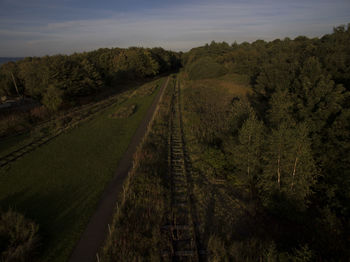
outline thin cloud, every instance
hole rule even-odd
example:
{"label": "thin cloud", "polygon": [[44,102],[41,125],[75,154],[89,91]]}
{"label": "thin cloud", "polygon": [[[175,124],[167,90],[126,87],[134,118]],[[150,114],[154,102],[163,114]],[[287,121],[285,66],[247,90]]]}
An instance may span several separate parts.
{"label": "thin cloud", "polygon": [[[232,42],[252,41],[258,38],[269,40],[276,38],[293,37],[299,35],[318,36],[330,32],[332,27],[350,21],[350,4],[339,1],[328,3],[324,0],[315,5],[310,1],[290,4],[274,1],[267,2],[252,2],[188,4],[169,8],[155,8],[126,13],[108,11],[110,15],[106,18],[71,19],[66,21],[46,22],[28,24],[17,22],[16,30],[9,31],[0,18],[0,38],[19,38],[24,37],[28,41],[22,43],[16,42],[12,43],[12,49],[4,45],[9,45],[11,41],[0,42],[0,56],[25,55],[41,55],[57,53],[71,53],[77,51],[89,50],[100,47],[118,46],[122,47],[133,46],[159,46],[175,50],[185,50],[212,40]],[[22,54],[17,50],[23,50]],[[2,50],[6,50],[5,54]]]}

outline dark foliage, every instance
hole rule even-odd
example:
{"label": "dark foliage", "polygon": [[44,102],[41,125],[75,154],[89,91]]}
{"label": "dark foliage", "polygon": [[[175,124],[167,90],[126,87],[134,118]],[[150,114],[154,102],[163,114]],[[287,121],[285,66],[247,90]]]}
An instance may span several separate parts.
{"label": "dark foliage", "polygon": [[62,55],[39,57],[28,57],[20,61],[3,64],[0,68],[0,96],[26,96],[42,102],[46,107],[52,111],[56,111],[64,104],[73,104],[80,97],[91,95],[101,92],[111,86],[118,88],[117,83],[121,81],[141,79],[153,77],[162,73],[177,69],[179,66],[179,54],[159,48],[148,49],[132,47],[128,49],[113,48],[111,49],[100,49],[95,51],[70,55]]}
{"label": "dark foliage", "polygon": [[[187,109],[192,115],[192,133],[205,151],[211,152],[211,160],[206,162],[215,162],[216,166],[212,164],[214,178],[226,176],[226,188],[229,195],[239,191],[238,186],[245,186],[247,194],[240,192],[238,198],[247,208],[260,228],[250,227],[251,236],[238,240],[233,223],[231,229],[211,229],[210,243],[217,259],[237,260],[237,254],[245,254],[247,261],[267,260],[272,261],[346,261],[350,256],[349,250],[350,220],[350,140],[350,25],[335,28],[332,34],[312,39],[301,37],[267,42],[260,40],[250,43],[234,44],[230,46],[226,43],[215,43],[194,49],[183,55],[183,62],[188,73],[204,56],[225,67],[230,72],[249,76],[254,95],[249,95],[249,101],[236,97],[231,104],[220,103],[222,95],[216,94],[217,103],[213,102],[212,89],[187,90],[187,104],[191,105]],[[211,117],[213,111],[219,114],[230,112],[225,118],[230,125],[230,133],[226,129],[218,129],[222,124],[222,117]],[[232,223],[226,218],[218,218],[217,224]],[[219,139],[221,143],[207,143]],[[204,172],[210,173],[208,168],[203,168]],[[221,193],[214,187],[217,196]],[[234,207],[230,212],[238,212]],[[220,159],[220,155],[226,156]]]}
{"label": "dark foliage", "polygon": [[25,218],[23,215],[12,210],[1,213],[0,218],[0,259],[5,262],[34,261],[35,254],[36,254],[39,243],[38,231],[39,227],[33,222]]}

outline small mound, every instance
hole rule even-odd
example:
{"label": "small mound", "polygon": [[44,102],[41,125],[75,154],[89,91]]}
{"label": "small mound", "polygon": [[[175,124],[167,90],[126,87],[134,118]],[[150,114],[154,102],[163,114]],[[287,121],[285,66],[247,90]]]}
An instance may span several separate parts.
{"label": "small mound", "polygon": [[127,118],[134,114],[136,111],[137,107],[134,103],[133,105],[123,107],[118,110],[118,111],[111,115],[112,118]]}
{"label": "small mound", "polygon": [[189,78],[192,80],[204,79],[209,78],[214,78],[219,77],[227,73],[227,72],[226,68],[222,65],[218,63],[213,59],[209,57],[205,57],[200,59],[199,59],[189,66],[188,71]]}
{"label": "small mound", "polygon": [[153,94],[156,90],[158,87],[159,83],[149,83],[140,87],[132,93],[130,97],[140,97],[149,96]]}

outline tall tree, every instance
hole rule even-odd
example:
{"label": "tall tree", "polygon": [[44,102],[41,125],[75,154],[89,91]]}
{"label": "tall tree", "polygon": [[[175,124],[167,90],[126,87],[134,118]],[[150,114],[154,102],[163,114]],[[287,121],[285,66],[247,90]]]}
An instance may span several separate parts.
{"label": "tall tree", "polygon": [[318,133],[328,124],[331,116],[338,113],[341,108],[345,97],[342,93],[346,90],[341,85],[337,85],[332,81],[330,76],[323,69],[317,58],[311,57],[306,60],[302,67],[300,76],[295,84],[295,99],[297,108],[296,113],[300,121],[307,121],[312,132]]}
{"label": "tall tree", "polygon": [[238,139],[238,144],[234,148],[233,161],[234,167],[236,171],[235,173],[240,179],[242,181],[248,185],[250,193],[251,199],[255,197],[256,191],[256,183],[262,169],[262,148],[264,140],[264,127],[263,122],[258,120],[255,112],[251,109],[248,119],[244,122],[239,132]]}
{"label": "tall tree", "polygon": [[19,77],[19,69],[17,63],[13,62],[9,62],[1,66],[0,75],[0,94],[7,95],[16,95],[23,94],[23,85],[20,78]]}
{"label": "tall tree", "polygon": [[294,123],[293,114],[293,108],[294,104],[292,98],[292,97],[288,89],[277,89],[271,96],[269,100],[269,108],[267,117],[267,121],[269,122],[271,127],[275,128],[279,126],[282,122],[286,122],[290,124]]}
{"label": "tall tree", "polygon": [[310,141],[308,137],[309,132],[307,126],[304,124],[300,124],[296,126],[291,126],[284,122],[278,128],[272,129],[267,139],[266,150],[264,154],[264,159],[265,163],[263,175],[260,181],[260,186],[263,194],[268,200],[274,193],[281,194],[290,199],[298,200],[302,204],[307,196],[311,194],[311,187],[315,182],[315,168],[310,145]]}

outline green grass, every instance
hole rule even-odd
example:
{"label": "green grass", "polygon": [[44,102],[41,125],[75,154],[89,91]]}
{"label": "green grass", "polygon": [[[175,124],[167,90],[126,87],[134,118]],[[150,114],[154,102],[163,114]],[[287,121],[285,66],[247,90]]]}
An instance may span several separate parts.
{"label": "green grass", "polygon": [[[19,211],[40,225],[40,233],[42,237],[41,261],[66,261],[80,236],[96,206],[100,196],[103,190],[112,177],[120,159],[125,151],[131,138],[159,89],[151,95],[142,96],[133,96],[124,103],[116,105],[97,115],[91,120],[61,135],[49,143],[39,148],[15,162],[8,169],[0,171],[0,207],[6,209],[10,206]],[[132,104],[137,104],[137,110],[130,118],[118,119],[109,117],[120,108]]]}
{"label": "green grass", "polygon": [[0,145],[0,157],[12,152],[12,151],[17,149],[22,146],[26,145],[27,143],[31,141],[30,136],[30,132],[26,133],[15,136],[2,139],[1,138]]}

